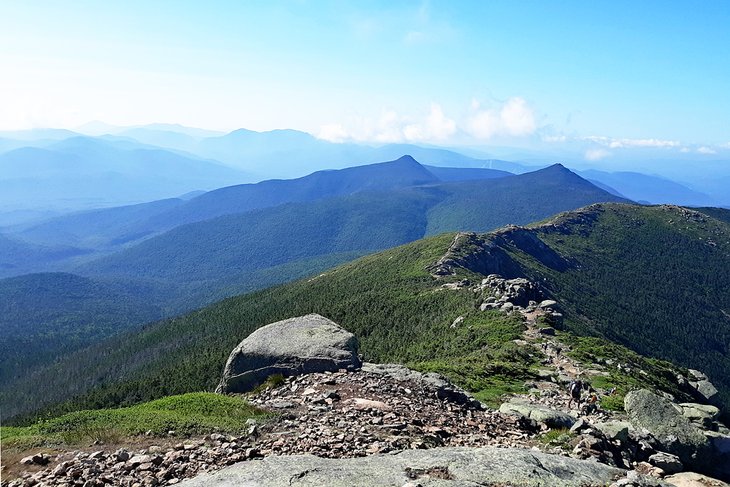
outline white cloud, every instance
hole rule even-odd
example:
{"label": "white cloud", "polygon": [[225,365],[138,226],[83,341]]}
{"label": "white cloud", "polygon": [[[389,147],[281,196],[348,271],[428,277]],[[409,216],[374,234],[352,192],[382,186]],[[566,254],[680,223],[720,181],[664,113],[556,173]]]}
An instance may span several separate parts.
{"label": "white cloud", "polygon": [[436,142],[445,140],[457,132],[457,125],[454,120],[446,116],[440,104],[432,103],[428,115],[420,119],[403,116],[392,110],[384,110],[378,119],[359,118],[351,121],[348,128],[338,123],[328,124],[321,126],[317,134],[318,138],[334,142],[343,142],[347,140],[364,141],[373,141],[382,143],[403,142]]}
{"label": "white cloud", "polygon": [[585,159],[591,161],[597,161],[605,158],[611,155],[611,152],[605,149],[600,148],[598,149],[590,149],[586,151],[585,155]]}
{"label": "white cloud", "polygon": [[316,135],[317,138],[325,140],[330,142],[334,142],[338,143],[343,142],[349,138],[349,134],[345,128],[340,124],[328,124],[320,127],[319,131]]}
{"label": "white cloud", "polygon": [[567,136],[563,135],[557,135],[553,136],[549,135],[545,135],[541,137],[544,142],[553,143],[563,143],[568,141],[569,140]]}
{"label": "white cloud", "polygon": [[587,136],[582,139],[589,141],[614,149],[621,148],[671,148],[680,147],[680,142],[678,141],[657,139],[653,138],[645,139],[615,138],[600,136]]}
{"label": "white cloud", "polygon": [[393,110],[387,110],[382,113],[374,128],[366,127],[366,131],[372,134],[372,139],[378,142],[389,143],[402,141],[402,131],[403,119]]}
{"label": "white cloud", "polygon": [[500,122],[499,115],[493,111],[488,110],[477,112],[468,122],[468,131],[474,136],[481,139],[489,139],[498,134],[501,130],[502,125]]}
{"label": "white cloud", "polygon": [[490,139],[496,136],[524,136],[533,134],[536,129],[535,114],[522,97],[512,97],[498,109],[481,109],[479,103],[472,100],[472,108],[475,112],[467,122],[467,130],[475,137],[479,139]]}
{"label": "white cloud", "polygon": [[536,127],[533,111],[527,106],[527,102],[523,98],[516,97],[510,99],[502,108],[500,115],[505,125],[508,135],[522,136],[531,134],[535,131]]}
{"label": "white cloud", "polygon": [[434,103],[431,106],[430,113],[423,123],[419,123],[406,125],[403,129],[403,134],[406,140],[411,141],[442,141],[453,135],[456,131],[456,122],[445,116],[440,105]]}
{"label": "white cloud", "polygon": [[712,148],[706,146],[702,146],[697,149],[697,153],[709,155],[715,154],[718,152]]}

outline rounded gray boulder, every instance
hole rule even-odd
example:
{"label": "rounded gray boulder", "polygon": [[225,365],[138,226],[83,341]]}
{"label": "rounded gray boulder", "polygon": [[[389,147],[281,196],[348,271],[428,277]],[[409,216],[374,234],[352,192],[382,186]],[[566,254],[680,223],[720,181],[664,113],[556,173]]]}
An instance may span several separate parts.
{"label": "rounded gray boulder", "polygon": [[318,314],[309,315],[288,319],[267,325],[253,332],[232,351],[225,366],[222,379],[215,391],[221,393],[240,393],[252,390],[272,375],[294,376],[303,374],[359,368],[361,363],[358,357],[358,343],[356,337],[332,321]]}

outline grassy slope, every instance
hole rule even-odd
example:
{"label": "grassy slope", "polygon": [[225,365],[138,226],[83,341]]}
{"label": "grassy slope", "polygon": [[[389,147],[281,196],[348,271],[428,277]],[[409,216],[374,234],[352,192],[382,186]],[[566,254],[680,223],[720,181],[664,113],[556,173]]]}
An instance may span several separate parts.
{"label": "grassy slope", "polygon": [[602,336],[627,346],[644,355],[666,359],[682,365],[705,371],[723,391],[725,404],[730,404],[730,297],[727,285],[730,280],[730,225],[677,207],[644,207],[625,205],[601,205],[584,212],[579,224],[571,214],[555,220],[562,228],[538,227],[535,234],[553,249],[573,262],[564,273],[546,266],[514,245],[505,247],[522,266],[524,273],[536,280],[544,281],[569,312],[569,325],[574,331]]}
{"label": "grassy slope", "polygon": [[13,400],[16,404],[37,400],[31,384],[48,383],[45,398],[54,402],[84,391],[91,386],[97,386],[94,392],[71,405],[70,409],[124,405],[167,395],[214,388],[228,354],[235,345],[257,327],[284,318],[316,312],[331,318],[358,335],[366,359],[376,361],[422,362],[441,356],[450,357],[464,346],[474,345],[480,342],[458,336],[469,331],[469,327],[457,328],[454,337],[449,338],[451,322],[459,315],[467,316],[466,323],[482,326],[492,323],[510,327],[521,327],[512,319],[499,314],[477,314],[472,292],[436,290],[437,284],[424,268],[439,258],[450,244],[452,236],[444,235],[364,258],[315,278],[227,300],[180,318],[172,319],[144,328],[141,332],[113,339],[65,359],[55,368],[36,375],[15,388]]}
{"label": "grassy slope", "polygon": [[[524,222],[536,217],[545,217],[555,212],[611,197],[559,165],[538,172],[495,180],[416,187],[381,193],[363,193],[307,203],[285,205],[238,215],[231,215],[182,227],[84,267],[88,274],[129,281],[142,280],[148,289],[141,306],[117,313],[115,330],[136,328],[151,316],[138,314],[152,302],[169,316],[233,295],[258,289],[310,275],[367,253],[412,241],[437,230],[484,229],[511,222]],[[26,338],[38,338],[37,323],[47,327],[60,320],[83,325],[88,321],[84,316],[97,313],[101,308],[84,298],[69,303],[48,299],[41,291],[28,293],[32,304],[24,306],[17,299],[12,315]],[[8,368],[19,380],[32,374],[32,360]],[[72,339],[77,330],[59,327],[52,343],[60,350],[71,350],[60,332],[67,329]],[[96,322],[111,322],[119,305],[113,302]],[[26,310],[39,306],[44,313],[59,315],[57,320],[47,320]],[[426,171],[414,161],[405,164],[418,175]],[[322,173],[326,180],[338,174]],[[121,296],[130,294],[120,289]]]}
{"label": "grassy slope", "polygon": [[151,433],[156,436],[165,436],[172,430],[179,436],[197,435],[215,432],[236,434],[246,430],[246,420],[256,417],[262,417],[263,413],[239,398],[207,393],[191,393],[183,395],[172,396],[125,408],[96,410],[80,410],[57,417],[39,421],[27,427],[0,427],[0,437],[3,447],[28,448],[55,445],[74,445],[90,441],[118,442],[126,437]]}

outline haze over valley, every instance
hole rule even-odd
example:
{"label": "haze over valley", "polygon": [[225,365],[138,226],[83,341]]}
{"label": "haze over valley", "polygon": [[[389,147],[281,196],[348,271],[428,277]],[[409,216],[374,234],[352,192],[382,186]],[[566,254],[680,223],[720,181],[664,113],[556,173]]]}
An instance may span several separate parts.
{"label": "haze over valley", "polygon": [[43,486],[428,486],[432,485],[722,487],[730,482],[730,69],[728,58],[730,7],[721,1],[702,4],[491,2],[215,2],[204,4],[135,1],[98,4],[30,2],[2,7],[0,64],[0,254],[0,487]]}

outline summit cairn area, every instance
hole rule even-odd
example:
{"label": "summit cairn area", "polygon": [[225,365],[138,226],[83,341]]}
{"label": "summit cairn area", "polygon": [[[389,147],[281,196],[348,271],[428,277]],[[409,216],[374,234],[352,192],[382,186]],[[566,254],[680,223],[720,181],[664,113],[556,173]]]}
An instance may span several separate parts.
{"label": "summit cairn area", "polygon": [[222,379],[215,392],[222,393],[241,393],[251,391],[271,376],[277,374],[287,377],[320,372],[359,368],[361,364],[357,354],[358,346],[356,337],[332,321],[318,314],[311,314],[269,324],[253,332],[232,351],[226,363]]}

